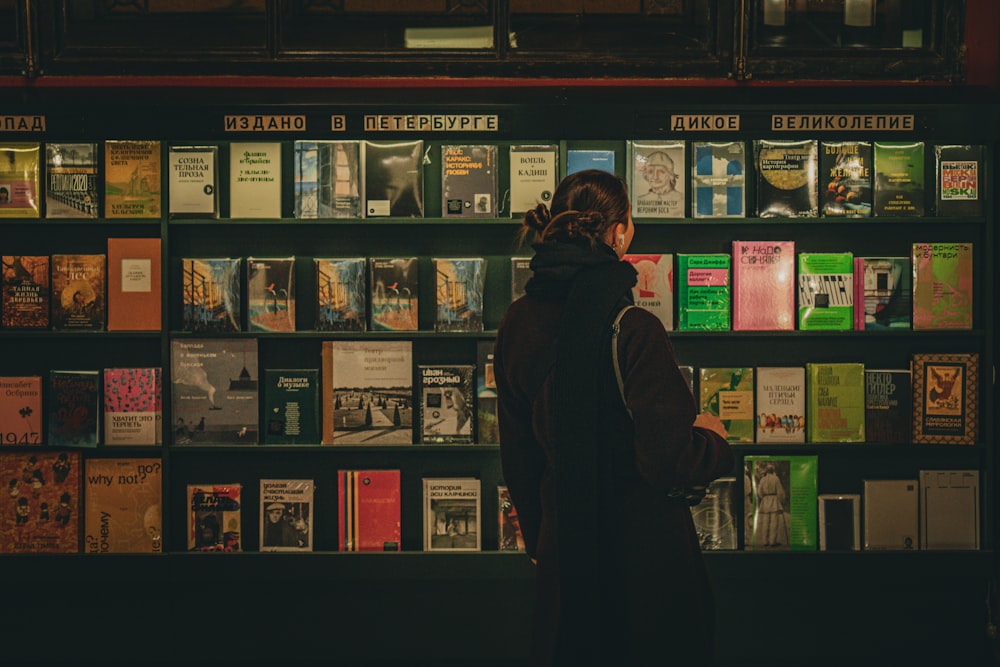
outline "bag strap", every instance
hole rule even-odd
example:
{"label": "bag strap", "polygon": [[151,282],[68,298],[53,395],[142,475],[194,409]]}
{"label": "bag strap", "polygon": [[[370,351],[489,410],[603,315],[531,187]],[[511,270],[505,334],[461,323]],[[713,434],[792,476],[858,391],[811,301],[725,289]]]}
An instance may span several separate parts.
{"label": "bag strap", "polygon": [[621,321],[625,313],[636,306],[629,304],[621,309],[612,323],[611,350],[614,369],[619,391],[623,404],[631,419],[632,416],[631,412],[628,408],[626,403],[623,378],[619,364],[618,343],[618,338],[621,326]]}

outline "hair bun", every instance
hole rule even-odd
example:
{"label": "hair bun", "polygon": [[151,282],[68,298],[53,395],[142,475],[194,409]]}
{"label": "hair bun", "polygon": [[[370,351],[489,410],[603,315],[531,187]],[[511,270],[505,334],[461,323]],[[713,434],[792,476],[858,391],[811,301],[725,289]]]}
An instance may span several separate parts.
{"label": "hair bun", "polygon": [[524,221],[525,225],[538,232],[543,231],[548,225],[551,220],[551,213],[545,204],[538,204],[535,209],[526,212]]}
{"label": "hair bun", "polygon": [[592,209],[580,212],[576,216],[576,221],[581,228],[590,230],[602,228],[606,222],[606,217],[602,212]]}

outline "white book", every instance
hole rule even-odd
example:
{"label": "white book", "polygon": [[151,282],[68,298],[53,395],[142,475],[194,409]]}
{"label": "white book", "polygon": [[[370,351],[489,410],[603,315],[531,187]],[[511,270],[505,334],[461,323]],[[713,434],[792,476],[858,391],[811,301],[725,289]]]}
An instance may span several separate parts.
{"label": "white book", "polygon": [[278,552],[304,552],[313,550],[313,527],[314,523],[313,510],[314,482],[310,479],[260,479],[260,517],[259,550]]}
{"label": "white book", "polygon": [[479,479],[471,478],[423,478],[424,551],[456,552],[469,551],[481,551],[481,484]]}
{"label": "white book", "polygon": [[171,216],[206,217],[219,217],[218,194],[217,157],[218,150],[217,146],[170,146],[168,160],[169,212]]}
{"label": "white book", "polygon": [[686,167],[685,142],[665,140],[633,141],[627,142],[628,164],[628,178],[633,214],[635,218],[683,218],[686,204],[684,171]]}
{"label": "white book", "polygon": [[864,480],[863,501],[864,523],[864,550],[915,550],[919,548],[918,499],[918,481],[914,479],[894,480]]}
{"label": "white book", "polygon": [[230,184],[230,218],[255,218],[272,219],[281,218],[281,142],[232,142],[230,146],[230,162],[229,166]]}
{"label": "white book", "polygon": [[646,309],[658,317],[668,332],[675,327],[673,313],[674,307],[673,262],[673,254],[626,254],[622,259],[632,264],[638,273],[637,283],[632,289],[633,301],[636,306]]}
{"label": "white book", "polygon": [[920,516],[921,520],[920,549],[976,550],[980,546],[979,485],[979,470],[920,470]]}
{"label": "white book", "polygon": [[755,374],[756,384],[756,443],[805,443],[805,424],[806,407],[805,390],[805,367],[758,367]]}
{"label": "white book", "polygon": [[511,217],[519,217],[529,210],[533,210],[540,204],[550,205],[558,179],[558,147],[554,145],[512,145],[510,149],[510,207]]}

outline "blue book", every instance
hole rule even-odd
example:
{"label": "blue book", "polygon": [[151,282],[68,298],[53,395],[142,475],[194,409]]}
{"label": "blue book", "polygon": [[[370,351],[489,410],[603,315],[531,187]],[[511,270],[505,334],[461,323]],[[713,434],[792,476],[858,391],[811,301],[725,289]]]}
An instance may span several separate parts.
{"label": "blue book", "polygon": [[615,174],[615,154],[613,150],[568,149],[567,152],[567,175],[580,171],[590,169],[595,169],[604,171]]}

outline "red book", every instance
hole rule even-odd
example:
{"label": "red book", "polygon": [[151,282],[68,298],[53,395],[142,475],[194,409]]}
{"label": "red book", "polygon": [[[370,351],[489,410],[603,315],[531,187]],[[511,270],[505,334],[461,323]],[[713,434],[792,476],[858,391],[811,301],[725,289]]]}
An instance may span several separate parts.
{"label": "red book", "polygon": [[108,297],[107,330],[112,331],[159,331],[162,325],[161,258],[161,238],[109,238],[107,255],[108,267]]}
{"label": "red book", "polygon": [[43,418],[42,407],[42,378],[38,376],[12,377],[0,377],[0,445],[40,445]]}
{"label": "red book", "polygon": [[0,479],[5,480],[6,509],[0,513],[0,553],[78,553],[80,549],[82,506],[81,501],[82,481],[80,452],[31,450],[27,452],[7,451],[0,453]]}
{"label": "red book", "polygon": [[796,283],[795,266],[796,259],[794,241],[732,241],[732,330],[756,331],[794,330],[796,321],[795,300]]}
{"label": "red book", "polygon": [[400,509],[401,505],[400,470],[339,470],[338,475],[338,551],[400,551],[401,533]]}

